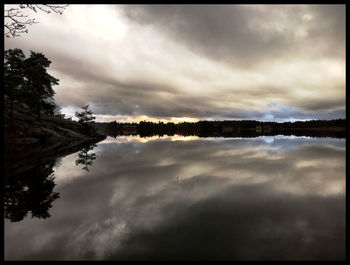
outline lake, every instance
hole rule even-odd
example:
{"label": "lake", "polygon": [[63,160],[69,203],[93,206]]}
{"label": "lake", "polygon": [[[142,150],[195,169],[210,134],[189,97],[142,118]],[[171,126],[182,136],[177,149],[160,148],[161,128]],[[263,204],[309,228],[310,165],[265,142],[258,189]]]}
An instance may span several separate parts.
{"label": "lake", "polygon": [[[345,150],[345,139],[278,136],[249,138],[200,138],[193,136],[188,137],[170,136],[141,138],[136,136],[110,137],[90,148],[62,157],[49,166],[41,167],[40,172],[51,175],[51,182],[44,182],[48,190],[60,195],[52,198],[48,216],[41,212],[42,202],[38,199],[40,207],[29,205],[25,196],[18,199],[15,191],[8,194],[10,202],[23,200],[23,207],[8,207],[8,214],[13,220],[6,217],[4,227],[5,231],[4,248],[6,260],[259,260],[345,260]],[[35,184],[23,184],[20,194],[36,189]],[[38,209],[33,218],[28,209]]]}

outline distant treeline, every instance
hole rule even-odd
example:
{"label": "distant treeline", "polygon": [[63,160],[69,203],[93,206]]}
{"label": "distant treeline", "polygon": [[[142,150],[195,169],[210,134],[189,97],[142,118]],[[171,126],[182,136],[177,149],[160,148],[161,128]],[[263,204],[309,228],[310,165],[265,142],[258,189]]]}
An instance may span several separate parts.
{"label": "distant treeline", "polygon": [[176,124],[171,122],[167,123],[159,122],[158,123],[143,121],[139,123],[120,123],[116,122],[104,123],[96,123],[99,129],[109,136],[116,137],[120,135],[139,135],[143,137],[153,136],[157,135],[161,136],[166,135],[171,136],[176,134],[185,136],[214,137],[255,137],[263,135],[276,135],[280,134],[285,135],[308,136],[319,137],[328,137],[345,138],[346,119],[336,119],[334,120],[318,120],[302,121],[278,123],[272,122],[264,122],[252,120],[248,120],[234,121],[230,120],[220,121],[199,121],[194,123],[190,122],[184,122]]}

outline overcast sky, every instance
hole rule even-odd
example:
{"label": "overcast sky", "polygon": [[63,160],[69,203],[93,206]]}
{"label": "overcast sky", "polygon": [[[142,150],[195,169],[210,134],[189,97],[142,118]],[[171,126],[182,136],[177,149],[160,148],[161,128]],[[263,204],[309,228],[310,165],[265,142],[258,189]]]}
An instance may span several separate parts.
{"label": "overcast sky", "polygon": [[84,105],[89,103],[98,121],[123,121],[158,120],[178,122],[182,120],[243,119],[273,120],[275,114],[277,121],[301,119],[322,119],[345,118],[345,5],[151,5],[145,6],[133,5],[70,5],[62,15],[29,12],[30,16],[37,19],[39,23],[28,27],[29,33],[18,37],[5,39],[5,48],[20,48],[28,55],[30,50],[43,52],[52,62],[48,72],[60,80],[59,86],[54,86],[56,102],[68,116]]}

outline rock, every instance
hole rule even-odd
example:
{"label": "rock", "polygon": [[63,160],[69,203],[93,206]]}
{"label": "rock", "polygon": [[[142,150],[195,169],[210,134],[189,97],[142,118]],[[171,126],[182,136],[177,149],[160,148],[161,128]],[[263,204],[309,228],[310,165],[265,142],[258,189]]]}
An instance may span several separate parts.
{"label": "rock", "polygon": [[84,126],[75,121],[70,121],[63,118],[43,115],[39,121],[34,113],[24,112],[22,106],[18,106],[14,110],[12,120],[9,115],[5,115],[4,132],[5,130],[4,139],[6,144],[23,144],[30,145],[36,143],[47,143],[52,144],[58,141],[82,140],[99,139],[104,139],[106,136],[100,134],[93,129],[87,132],[84,127]]}

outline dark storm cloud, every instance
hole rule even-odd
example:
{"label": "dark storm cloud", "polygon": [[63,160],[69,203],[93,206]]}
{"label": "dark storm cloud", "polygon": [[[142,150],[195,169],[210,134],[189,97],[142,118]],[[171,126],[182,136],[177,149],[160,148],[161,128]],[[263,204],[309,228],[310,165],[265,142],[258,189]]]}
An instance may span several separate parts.
{"label": "dark storm cloud", "polygon": [[273,35],[267,36],[267,40],[263,41],[260,34],[248,28],[248,24],[249,18],[253,15],[249,9],[243,6],[229,6],[219,5],[215,6],[207,5],[173,5],[169,6],[155,5],[149,5],[147,6],[129,6],[125,7],[125,12],[129,18],[142,24],[147,24],[157,27],[169,37],[186,44],[191,50],[199,52],[211,58],[242,64],[250,63],[264,54],[269,54],[273,53],[277,56],[282,50],[278,48],[283,45],[284,40]]}
{"label": "dark storm cloud", "polygon": [[[274,59],[286,54],[293,54],[306,46],[300,47],[299,41],[295,36],[295,29],[303,23],[303,15],[310,14],[314,16],[310,30],[310,37],[307,41],[308,45],[320,41],[327,41],[328,46],[319,51],[314,44],[313,48],[317,52],[332,54],[337,53],[344,57],[345,19],[345,5],[304,6],[300,5],[266,6],[261,6],[257,8],[247,5],[149,5],[145,6],[124,6],[124,12],[132,20],[144,25],[154,26],[169,37],[184,44],[192,50],[218,60],[233,63],[235,67],[248,66],[267,59]],[[270,22],[272,28],[263,28]],[[286,28],[282,30],[276,30],[277,26]],[[284,17],[288,21],[283,21]]]}

